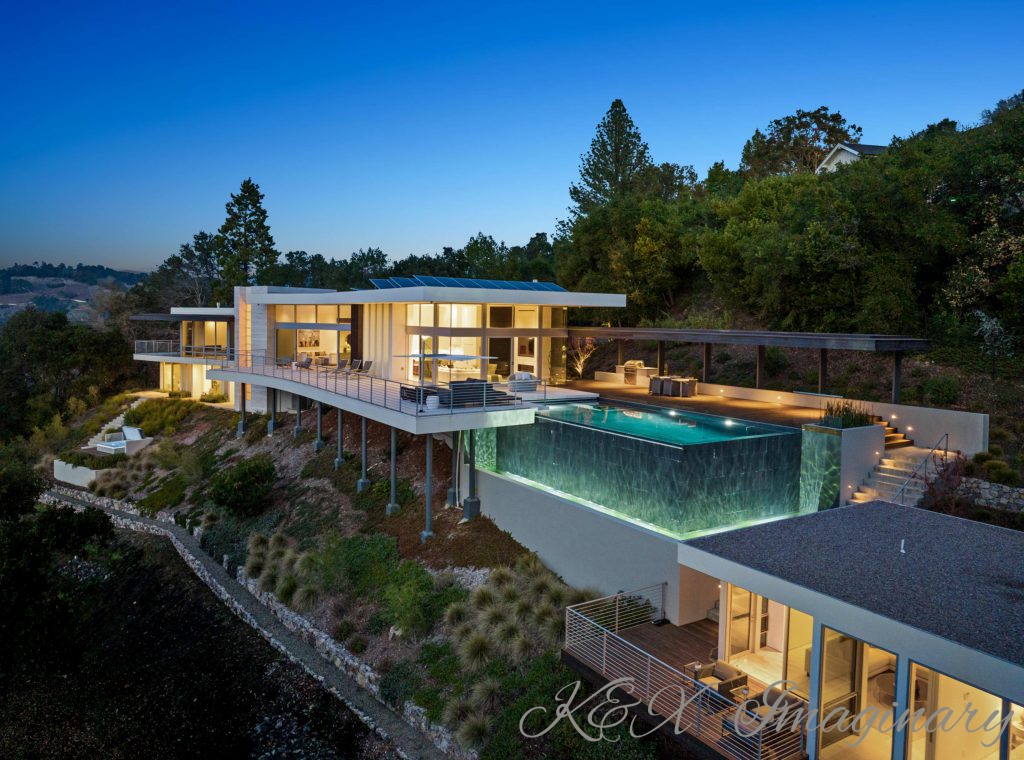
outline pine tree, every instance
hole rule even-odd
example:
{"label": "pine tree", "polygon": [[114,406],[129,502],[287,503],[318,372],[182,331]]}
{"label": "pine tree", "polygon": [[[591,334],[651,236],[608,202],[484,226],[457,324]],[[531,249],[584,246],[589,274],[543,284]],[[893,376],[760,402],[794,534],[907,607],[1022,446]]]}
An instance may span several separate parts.
{"label": "pine tree", "polygon": [[571,185],[570,196],[576,207],[573,211],[575,215],[586,215],[595,207],[605,204],[617,196],[635,189],[652,167],[648,148],[621,100],[616,98],[598,126],[588,152],[581,156],[580,171],[580,183]]}
{"label": "pine tree", "polygon": [[263,274],[269,273],[276,264],[279,256],[267,221],[267,213],[262,204],[264,197],[256,183],[248,178],[242,182],[239,192],[231,195],[230,201],[226,204],[227,218],[219,230],[217,238],[217,257],[221,272],[224,287],[229,290],[235,286],[257,284]]}

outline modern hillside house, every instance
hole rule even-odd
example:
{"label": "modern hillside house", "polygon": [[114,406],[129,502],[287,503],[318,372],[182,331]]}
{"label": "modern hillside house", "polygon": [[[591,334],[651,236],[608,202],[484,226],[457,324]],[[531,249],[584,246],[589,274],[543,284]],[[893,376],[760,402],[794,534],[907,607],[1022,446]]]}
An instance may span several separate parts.
{"label": "modern hillside house", "polygon": [[[261,286],[237,288],[231,314],[175,310],[165,317],[183,322],[180,345],[138,345],[135,358],[172,367],[202,366],[190,380],[192,390],[218,383],[233,397],[243,433],[250,412],[269,413],[268,435],[280,434],[279,413],[317,415],[316,450],[326,445],[320,424],[327,413],[360,417],[363,472],[358,488],[366,488],[366,419],[392,428],[391,510],[396,509],[396,430],[426,437],[426,516],[422,539],[431,539],[431,464],[436,440],[445,444],[455,473],[447,501],[472,519],[481,512],[529,548],[571,585],[598,588],[605,596],[567,609],[564,660],[597,685],[627,677],[631,696],[652,705],[648,719],[671,715],[686,700],[678,738],[735,760],[766,758],[965,760],[1024,758],[1024,541],[1019,533],[933,513],[916,507],[946,460],[988,449],[988,416],[899,403],[900,357],[928,343],[903,336],[819,334],[569,326],[568,315],[625,307],[624,295],[568,292],[551,283],[420,277],[377,279],[370,290],[337,291]],[[841,399],[827,394],[828,351],[883,353],[893,356],[892,400],[851,404],[853,423],[834,412]],[[763,365],[766,347],[816,351],[819,361],[819,383],[804,392],[765,388]],[[754,388],[715,384],[711,349],[724,344],[756,347]],[[618,366],[587,381],[569,381],[567,369],[582,341],[619,340]],[[671,374],[666,345],[695,345],[705,358],[700,378]],[[943,730],[926,731],[926,717],[945,708],[959,713],[969,701],[984,717]],[[838,719],[837,708],[888,716],[881,730]],[[639,340],[658,345],[655,368],[626,354]],[[910,709],[925,715],[893,727],[892,717]],[[786,707],[796,730],[781,730],[780,708]],[[202,320],[229,326],[227,338],[206,327]]]}

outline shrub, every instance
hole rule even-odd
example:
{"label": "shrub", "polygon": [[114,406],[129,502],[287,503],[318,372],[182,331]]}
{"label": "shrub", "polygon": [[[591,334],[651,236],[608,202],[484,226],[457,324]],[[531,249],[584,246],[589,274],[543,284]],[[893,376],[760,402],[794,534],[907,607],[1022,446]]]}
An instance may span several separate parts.
{"label": "shrub", "polygon": [[191,400],[179,399],[170,400],[150,399],[128,410],[125,414],[124,420],[126,425],[142,428],[145,436],[150,437],[165,434],[173,434],[182,420],[198,407],[197,403]]}
{"label": "shrub", "polygon": [[181,475],[177,474],[165,480],[162,486],[145,497],[138,502],[138,507],[143,514],[154,516],[159,512],[179,505],[184,498],[188,486],[186,480]]}
{"label": "shrub", "polygon": [[491,729],[491,719],[486,715],[477,713],[467,717],[459,728],[457,733],[459,740],[468,746],[473,747],[481,746],[489,737]]}
{"label": "shrub", "polygon": [[993,457],[999,458],[1003,456],[1004,452],[1001,446],[993,444],[989,446],[988,451]]}
{"label": "shrub", "polygon": [[474,707],[482,713],[489,712],[495,708],[501,695],[501,684],[497,679],[490,677],[485,677],[478,682],[473,688],[471,694],[471,700]]}
{"label": "shrub", "polygon": [[848,399],[826,402],[822,423],[824,426],[842,429],[861,427],[872,424],[872,418],[866,407],[862,404]]}
{"label": "shrub", "polygon": [[485,634],[478,632],[473,632],[463,641],[460,650],[460,658],[463,664],[468,670],[475,671],[482,669],[490,660],[493,653],[490,640]]}
{"label": "shrub", "polygon": [[264,592],[268,592],[275,591],[278,580],[278,572],[275,563],[267,563],[262,572],[259,579],[259,589]]}
{"label": "shrub", "polygon": [[359,655],[366,651],[367,646],[367,642],[365,638],[361,636],[354,636],[348,644],[349,650],[354,654]]}
{"label": "shrub", "polygon": [[[288,573],[281,576],[276,585],[275,594],[283,604],[290,606],[298,586],[298,582],[293,574]],[[286,572],[282,567],[278,572]]]}
{"label": "shrub", "polygon": [[958,401],[960,393],[960,386],[958,378],[952,375],[944,374],[934,376],[925,381],[923,388],[924,401],[930,405],[943,406],[951,406]]}
{"label": "shrub", "polygon": [[213,503],[241,517],[250,517],[260,514],[267,506],[269,494],[275,482],[276,472],[273,462],[267,454],[252,457],[216,474],[211,480],[208,493]]}
{"label": "shrub", "polygon": [[334,639],[341,642],[345,642],[354,632],[354,626],[351,621],[346,618],[339,621],[334,627],[332,633]]}
{"label": "shrub", "polygon": [[292,607],[298,611],[303,612],[310,610],[316,603],[319,597],[316,589],[309,585],[300,585],[294,595],[292,602]]}
{"label": "shrub", "polygon": [[380,681],[380,696],[385,703],[399,710],[412,693],[419,687],[421,679],[420,673],[414,664],[409,662],[399,662],[392,666],[382,677]]}
{"label": "shrub", "polygon": [[451,727],[457,726],[464,722],[472,713],[473,706],[469,700],[462,697],[453,697],[446,705],[444,710],[443,717],[444,723]]}
{"label": "shrub", "polygon": [[993,482],[1005,485],[1016,485],[1019,479],[1018,474],[1011,468],[1007,462],[1003,460],[992,459],[983,463],[983,468],[986,478]]}
{"label": "shrub", "polygon": [[457,602],[448,606],[444,617],[446,624],[453,628],[466,620],[467,611],[465,603]]}
{"label": "shrub", "polygon": [[977,464],[984,464],[995,458],[991,453],[987,451],[982,452],[977,452],[973,457],[973,462]]}
{"label": "shrub", "polygon": [[387,585],[399,564],[399,557],[396,539],[382,534],[367,536],[342,537],[335,534],[326,539],[320,549],[315,552],[315,566],[314,575],[323,593],[332,593],[346,587],[350,588],[357,596],[364,596]]}
{"label": "shrub", "polygon": [[265,554],[259,553],[250,553],[245,564],[245,573],[248,578],[258,578],[266,565],[266,558]]}
{"label": "shrub", "polygon": [[200,401],[208,403],[223,403],[229,400],[227,395],[223,393],[205,393],[200,396]]}
{"label": "shrub", "polygon": [[60,454],[58,458],[70,465],[78,467],[85,467],[95,470],[109,469],[117,467],[127,462],[128,458],[125,453],[107,454],[92,453],[80,450],[72,450]]}

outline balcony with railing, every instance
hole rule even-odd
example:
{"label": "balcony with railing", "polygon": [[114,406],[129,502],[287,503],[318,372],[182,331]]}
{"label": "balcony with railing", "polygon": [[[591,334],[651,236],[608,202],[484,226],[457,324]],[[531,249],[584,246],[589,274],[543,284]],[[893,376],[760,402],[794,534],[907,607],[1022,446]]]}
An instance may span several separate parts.
{"label": "balcony with railing", "polygon": [[149,355],[185,358],[224,358],[228,356],[229,350],[227,346],[217,345],[197,345],[183,344],[177,340],[135,340],[134,345],[134,355]]}
{"label": "balcony with railing", "polygon": [[390,380],[371,375],[365,364],[359,368],[277,361],[263,351],[234,351],[214,363],[216,370],[224,373],[280,379],[416,417],[432,417],[441,415],[533,409],[535,402],[547,399],[547,386],[539,382],[526,393],[480,380],[453,381],[449,383],[419,384]]}
{"label": "balcony with railing", "polygon": [[650,722],[662,723],[677,735],[686,734],[731,760],[786,760],[803,757],[805,741],[804,716],[796,720],[791,711],[787,714],[772,713],[757,701],[760,684],[754,681],[724,694],[713,685],[694,678],[687,666],[692,661],[713,661],[717,640],[700,625],[674,626],[664,622],[665,583],[626,593],[620,593],[567,607],[564,656],[570,666],[599,682],[609,683],[623,679],[621,689],[639,704],[637,711]]}

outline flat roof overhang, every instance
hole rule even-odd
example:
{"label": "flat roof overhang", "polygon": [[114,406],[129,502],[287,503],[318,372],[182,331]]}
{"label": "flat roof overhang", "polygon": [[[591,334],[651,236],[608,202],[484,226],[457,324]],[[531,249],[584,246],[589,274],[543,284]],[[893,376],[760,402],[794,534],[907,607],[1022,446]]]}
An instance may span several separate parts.
{"label": "flat roof overhang", "polygon": [[200,321],[215,321],[234,322],[234,317],[233,313],[226,314],[222,312],[198,311],[186,313],[146,313],[131,315],[129,321],[165,322]]}
{"label": "flat roof overhang", "polygon": [[925,339],[906,336],[875,334],[790,332],[728,330],[655,328],[608,327],[569,327],[569,337],[588,337],[612,339],[640,340],[727,345],[742,345],[883,352],[928,351],[931,343]]}
{"label": "flat roof overhang", "polygon": [[795,517],[687,540],[678,545],[678,562],[700,572],[737,585],[813,616],[817,622],[1019,703],[1024,699],[1024,533],[911,507],[876,501]]}
{"label": "flat roof overhang", "polygon": [[317,292],[251,292],[246,295],[246,301],[251,304],[286,305],[376,304],[397,303],[479,303],[611,308],[625,308],[627,297],[623,294],[593,293],[577,293],[557,291],[502,290],[498,289],[439,287],[413,287],[370,290]]}
{"label": "flat roof overhang", "polygon": [[489,410],[471,408],[448,413],[442,410],[432,413],[412,414],[375,404],[308,384],[280,377],[225,369],[212,369],[207,372],[208,379],[250,384],[254,386],[272,388],[316,401],[416,435],[428,434],[529,424],[534,422],[536,408],[533,404]]}

